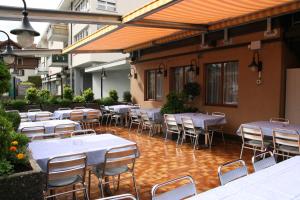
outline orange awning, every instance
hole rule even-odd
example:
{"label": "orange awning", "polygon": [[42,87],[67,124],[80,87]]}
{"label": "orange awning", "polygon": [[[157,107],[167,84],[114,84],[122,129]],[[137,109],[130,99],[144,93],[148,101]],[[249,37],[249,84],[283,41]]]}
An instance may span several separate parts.
{"label": "orange awning", "polygon": [[81,40],[65,49],[64,53],[74,52],[78,53],[83,52],[110,52],[123,51],[128,52],[137,49],[148,47],[159,43],[168,42],[199,34],[204,30],[197,30],[197,25],[201,25],[208,31],[222,29],[247,23],[257,20],[262,20],[268,17],[277,16],[297,11],[300,9],[300,2],[295,0],[260,0],[258,1],[250,0],[163,0],[156,0],[133,12],[123,17],[123,24],[120,26],[108,26]]}

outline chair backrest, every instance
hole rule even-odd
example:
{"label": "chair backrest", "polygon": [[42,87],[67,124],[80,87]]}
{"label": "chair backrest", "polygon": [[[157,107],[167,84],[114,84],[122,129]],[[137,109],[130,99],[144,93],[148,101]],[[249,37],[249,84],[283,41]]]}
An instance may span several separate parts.
{"label": "chair backrest", "polygon": [[275,152],[278,148],[278,147],[282,145],[287,146],[294,147],[298,148],[299,153],[300,151],[300,137],[299,133],[295,130],[281,129],[274,129],[273,132],[273,142]]}
{"label": "chair backrest", "polygon": [[45,127],[43,126],[37,126],[33,127],[24,127],[21,129],[21,133],[22,133],[28,136],[30,135],[39,134],[44,134],[45,132]]}
{"label": "chair backrest", "polygon": [[92,119],[99,119],[101,114],[99,110],[90,110],[92,111],[88,111],[86,117],[86,119],[89,119],[87,120]]}
{"label": "chair backrest", "polygon": [[58,110],[71,110],[71,108],[66,107],[64,108],[58,108]]}
{"label": "chair backrest", "polygon": [[74,154],[72,155],[67,155],[50,158],[47,163],[47,181],[46,188],[48,188],[48,185],[49,181],[58,181],[62,179],[72,178],[77,177],[81,177],[80,182],[85,183],[86,165],[87,158],[86,154]]}
{"label": "chair backrest", "polygon": [[99,199],[96,200],[136,200],[135,196],[134,196],[131,194],[124,194],[120,195],[117,195],[103,198]]}
{"label": "chair backrest", "polygon": [[288,125],[289,124],[289,120],[284,118],[272,118],[271,117],[270,122],[278,123],[282,123]]}
{"label": "chair backrest", "polygon": [[147,113],[145,112],[140,112],[142,122],[145,123],[150,123],[151,122],[149,117]]}
{"label": "chair backrest", "polygon": [[52,116],[52,114],[50,113],[37,113],[35,116],[35,121],[42,121],[51,120]]}
{"label": "chair backrest", "polygon": [[74,131],[75,131],[75,124],[71,123],[69,124],[60,124],[55,126],[55,133],[67,132],[71,132],[70,133]]}
{"label": "chair backrest", "polygon": [[214,112],[213,111],[212,116],[218,116],[225,117],[227,115],[225,113],[219,112]]}
{"label": "chair backrest", "polygon": [[192,136],[196,136],[196,131],[193,121],[191,117],[181,117],[182,125],[183,130],[185,135]]}
{"label": "chair backrest", "polygon": [[[193,178],[190,176],[183,176],[168,181],[163,183],[154,185],[151,190],[152,200],[178,200],[185,199],[189,197],[197,195],[196,187]],[[171,185],[177,185],[177,187],[176,188],[169,191],[163,193],[157,194],[158,189],[162,188],[166,186],[170,186]],[[182,185],[178,187],[179,183]]]}
{"label": "chair backrest", "polygon": [[252,157],[252,162],[255,172],[256,172],[263,169],[267,168],[276,164],[276,160],[271,151],[266,151]]}
{"label": "chair backrest", "polygon": [[28,112],[39,112],[43,110],[40,109],[29,109]]}
{"label": "chair backrest", "polygon": [[84,112],[79,110],[77,111],[72,111],[70,114],[70,120],[75,121],[82,121],[84,117]]}
{"label": "chair backrest", "polygon": [[72,138],[73,136],[88,135],[96,135],[96,134],[95,130],[91,129],[87,129],[83,130],[77,130],[72,132]]}
{"label": "chair backrest", "polygon": [[129,108],[129,117],[134,118],[138,118],[138,115],[136,110],[131,108]]}
{"label": "chair backrest", "polygon": [[106,153],[105,156],[105,160],[103,166],[102,176],[104,177],[106,170],[110,169],[115,168],[126,166],[131,170],[134,170],[135,161],[138,156],[138,148],[136,144],[132,145],[128,145],[120,147],[114,148],[109,149]]}
{"label": "chair backrest", "polygon": [[240,160],[236,160],[228,162],[223,164],[218,167],[218,174],[221,185],[224,185],[239,178],[243,177],[248,175],[248,170],[244,161],[239,159]]}
{"label": "chair backrest", "polygon": [[164,119],[166,127],[168,132],[179,132],[179,129],[175,116],[171,114],[164,114]]}
{"label": "chair backrest", "polygon": [[31,136],[31,141],[43,140],[48,139],[58,138],[59,136],[59,135],[52,133],[48,134],[37,134],[32,137]]}
{"label": "chair backrest", "polygon": [[80,107],[74,107],[75,111],[77,109],[85,109],[87,107],[82,106]]}
{"label": "chair backrest", "polygon": [[241,134],[243,142],[245,142],[245,140],[252,140],[259,141],[262,143],[262,147],[264,142],[263,139],[263,134],[260,128],[255,126],[246,126],[242,125],[241,128]]}

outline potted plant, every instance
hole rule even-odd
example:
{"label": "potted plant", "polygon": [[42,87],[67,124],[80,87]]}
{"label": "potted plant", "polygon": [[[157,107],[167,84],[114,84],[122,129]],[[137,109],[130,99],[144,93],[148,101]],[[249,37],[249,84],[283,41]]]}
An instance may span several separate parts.
{"label": "potted plant", "polygon": [[188,83],[184,85],[183,94],[187,96],[190,101],[194,100],[195,98],[196,97],[200,95],[200,85],[196,82],[192,82]]}
{"label": "potted plant", "polygon": [[26,150],[29,139],[25,135],[19,134],[14,132],[11,122],[6,119],[2,114],[0,117],[0,181],[0,199],[10,200],[21,199],[43,199],[43,191],[44,187],[45,177],[40,168],[35,161],[30,158]]}
{"label": "potted plant", "polygon": [[130,92],[129,91],[125,91],[123,94],[123,101],[127,103],[133,102],[132,101],[132,96]]}

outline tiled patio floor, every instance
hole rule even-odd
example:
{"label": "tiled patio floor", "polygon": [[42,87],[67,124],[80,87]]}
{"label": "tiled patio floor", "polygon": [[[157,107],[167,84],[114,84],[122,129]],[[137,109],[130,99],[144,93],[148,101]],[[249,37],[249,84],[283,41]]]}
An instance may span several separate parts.
{"label": "tiled patio floor", "polygon": [[[176,148],[176,142],[171,140],[164,141],[162,136],[149,137],[147,133],[141,134],[136,134],[135,130],[130,133],[125,129],[118,129],[116,134],[121,137],[134,141],[138,144],[141,154],[140,158],[137,159],[136,170],[137,183],[139,190],[141,200],[146,200],[150,199],[150,191],[153,185],[183,175],[191,175],[194,179],[196,183],[198,192],[202,192],[218,186],[219,184],[217,173],[218,165],[225,162],[239,158],[241,144],[237,141],[227,139],[225,145],[220,138],[215,137],[214,144],[211,150],[207,148],[201,148],[198,150],[193,151],[192,146],[188,143]],[[93,177],[91,188],[91,199],[96,199],[100,197],[97,178]],[[134,193],[131,189],[132,184],[130,180],[126,180],[120,184],[120,191],[117,193]],[[246,152],[243,158],[250,167],[251,152]],[[78,195],[80,200],[82,199],[82,195]],[[58,199],[71,199],[63,197]],[[248,170],[252,171],[251,166]]]}

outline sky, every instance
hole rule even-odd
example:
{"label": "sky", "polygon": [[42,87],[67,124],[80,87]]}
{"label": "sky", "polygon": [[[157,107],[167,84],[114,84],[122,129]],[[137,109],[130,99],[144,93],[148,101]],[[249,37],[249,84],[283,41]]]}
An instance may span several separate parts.
{"label": "sky", "polygon": [[[52,9],[56,9],[58,6],[61,0],[26,0],[27,7],[30,8],[35,8]],[[20,22],[21,21],[8,21],[0,20],[0,30],[7,32],[12,40],[16,41],[16,36],[11,34],[10,33],[10,29],[11,30],[19,26]],[[23,3],[22,0],[0,0],[0,5],[3,6],[8,6],[23,7]],[[48,24],[49,23],[31,22],[31,24],[35,30],[39,32],[42,35],[45,31]],[[0,41],[7,40],[7,38],[4,33],[0,33]],[[37,44],[40,39],[40,35],[39,37],[35,37],[35,44],[36,42]],[[29,12],[29,16],[30,18],[30,14]]]}

